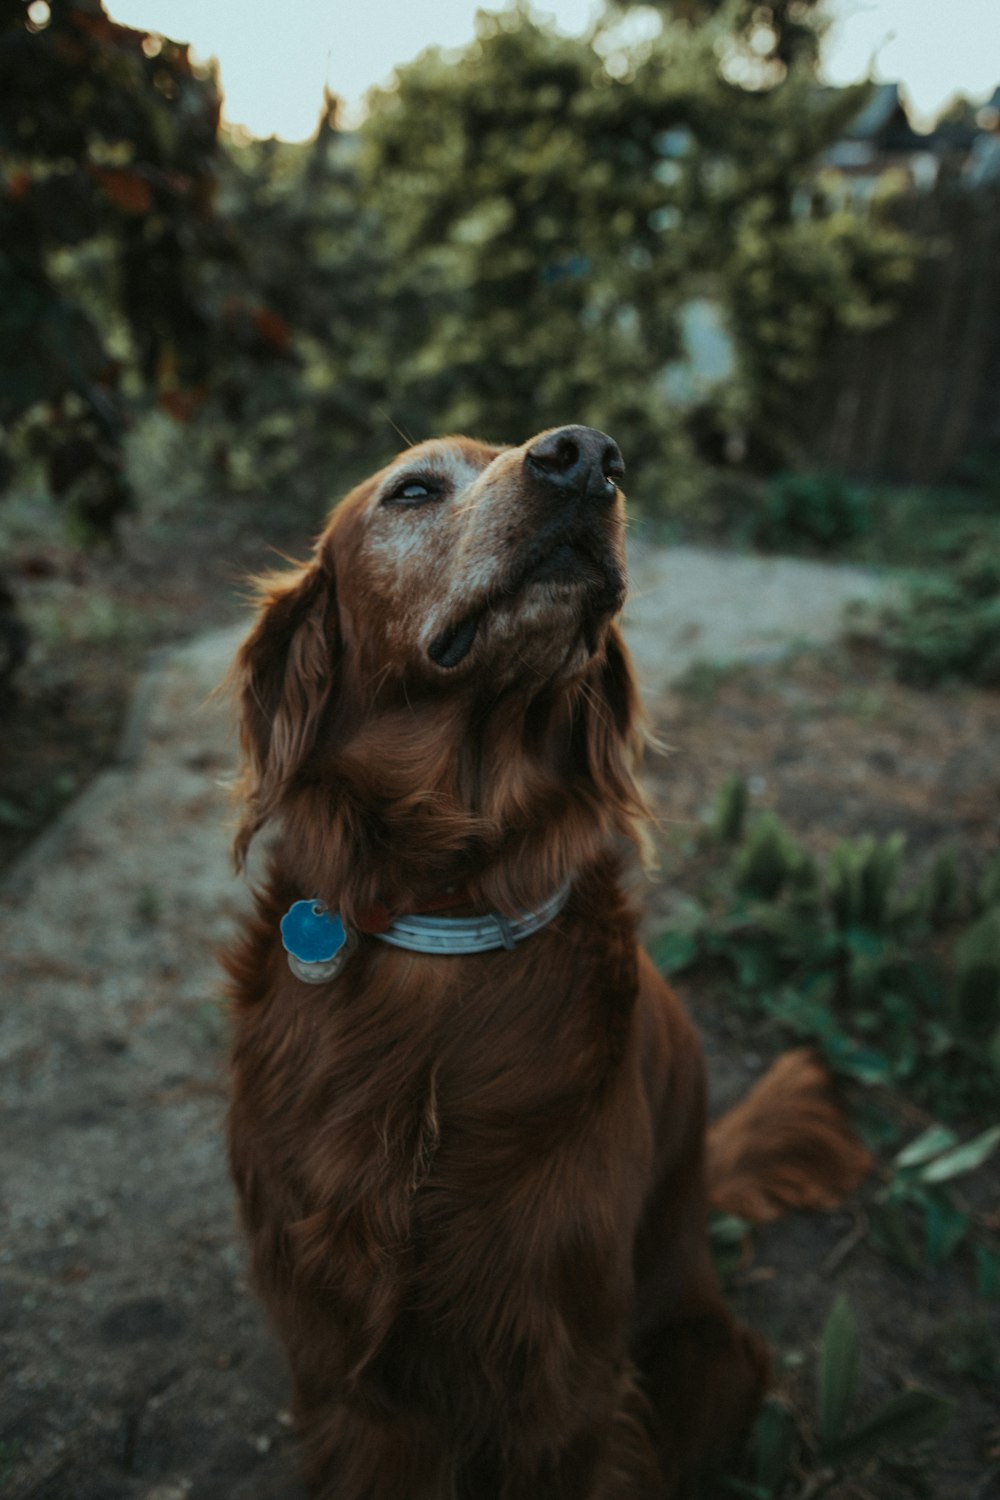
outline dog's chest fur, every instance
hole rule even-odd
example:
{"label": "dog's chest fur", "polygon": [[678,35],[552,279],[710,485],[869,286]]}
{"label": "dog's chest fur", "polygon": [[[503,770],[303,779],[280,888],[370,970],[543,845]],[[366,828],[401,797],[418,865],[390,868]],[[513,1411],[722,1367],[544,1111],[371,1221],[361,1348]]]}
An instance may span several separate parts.
{"label": "dog's chest fur", "polygon": [[[627,1055],[636,982],[633,924],[606,868],[583,880],[562,918],[517,950],[464,958],[411,955],[368,943],[333,987],[319,995],[285,977],[273,934],[286,892],[278,882],[261,900],[258,919],[233,961],[237,979],[258,976],[238,992],[231,1133],[233,1162],[255,1248],[258,1280],[287,1279],[316,1287],[323,1321],[336,1329],[334,1355],[340,1376],[425,1401],[439,1388],[454,1405],[453,1359],[467,1370],[470,1347],[479,1347],[490,1369],[516,1359],[523,1367],[511,1389],[556,1379],[533,1367],[569,1342],[558,1326],[570,1313],[602,1340],[620,1318],[630,1290],[627,1252],[650,1170],[650,1126],[640,1108],[623,1117],[622,1097],[640,1100],[636,1058]],[[581,1307],[574,1286],[606,1282],[605,1295]],[[578,1385],[572,1372],[560,1369],[558,1384]],[[619,1124],[609,1140],[605,1119],[613,1114]]]}

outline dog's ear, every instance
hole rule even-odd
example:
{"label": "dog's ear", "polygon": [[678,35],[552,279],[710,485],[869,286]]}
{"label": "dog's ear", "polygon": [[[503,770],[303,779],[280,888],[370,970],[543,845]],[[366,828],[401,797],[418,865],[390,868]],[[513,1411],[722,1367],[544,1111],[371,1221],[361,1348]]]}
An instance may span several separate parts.
{"label": "dog's ear", "polygon": [[630,745],[637,753],[641,751],[644,733],[644,716],[631,658],[620,629],[615,623],[609,629],[600,679],[602,696],[611,714],[611,724],[607,725],[622,743]]}
{"label": "dog's ear", "polygon": [[589,701],[589,711],[586,723],[588,769],[599,790],[602,803],[617,812],[620,829],[639,846],[645,862],[649,854],[646,831],[649,809],[637,779],[639,761],[650,737],[629,652],[618,626],[612,624]]}
{"label": "dog's ear", "polygon": [[232,674],[239,696],[243,772],[238,789],[244,807],[234,844],[237,866],[243,864],[251,838],[274,811],[288,782],[315,744],[320,718],[333,689],[341,650],[334,579],[319,561],[303,566],[291,574],[274,575],[257,581],[260,610],[258,621],[238,653]]}

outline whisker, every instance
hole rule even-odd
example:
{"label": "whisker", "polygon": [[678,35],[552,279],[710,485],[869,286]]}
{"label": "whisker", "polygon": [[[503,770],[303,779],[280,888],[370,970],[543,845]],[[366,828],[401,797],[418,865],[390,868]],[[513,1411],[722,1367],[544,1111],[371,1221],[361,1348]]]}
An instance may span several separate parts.
{"label": "whisker", "polygon": [[403,441],[410,447],[415,446],[417,440],[412,437],[395,421],[387,410],[380,406],[375,406],[376,413],[386,421]]}

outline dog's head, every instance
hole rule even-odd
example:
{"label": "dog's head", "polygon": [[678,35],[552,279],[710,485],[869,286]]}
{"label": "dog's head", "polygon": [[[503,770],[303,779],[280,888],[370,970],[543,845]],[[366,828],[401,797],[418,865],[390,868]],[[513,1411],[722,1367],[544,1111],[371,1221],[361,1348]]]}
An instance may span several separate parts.
{"label": "dog's head", "polygon": [[320,564],[336,577],[342,629],[361,678],[406,681],[412,691],[455,691],[460,682],[508,683],[527,675],[538,680],[568,679],[583,667],[624,595],[622,502],[617,485],[625,469],[613,440],[590,428],[568,427],[549,432],[518,448],[498,449],[464,439],[433,440],[413,447],[349,495],[335,513],[320,546]]}
{"label": "dog's head", "polygon": [[[488,865],[500,846],[532,817],[548,821],[570,791],[601,790],[630,824],[641,806],[630,770],[636,738],[637,705],[627,657],[613,620],[625,594],[623,462],[615,442],[593,429],[571,425],[543,433],[519,447],[498,448],[460,437],[417,444],[349,493],[333,513],[308,565],[263,585],[261,616],[237,659],[241,687],[246,811],[236,845],[241,856],[257,827],[278,811],[297,822],[306,844],[314,822],[351,818],[349,834],[359,857],[380,845],[413,884],[417,864],[439,881],[457,873],[444,854],[461,846],[459,865]],[[545,785],[549,811],[538,800]]]}

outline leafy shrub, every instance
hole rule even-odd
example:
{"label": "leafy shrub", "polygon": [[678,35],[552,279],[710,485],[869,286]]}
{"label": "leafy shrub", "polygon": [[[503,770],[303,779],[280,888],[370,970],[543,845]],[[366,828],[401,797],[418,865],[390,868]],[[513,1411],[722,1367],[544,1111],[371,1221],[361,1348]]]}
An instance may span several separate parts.
{"label": "leafy shrub", "polygon": [[[0,147],[7,192],[0,202],[0,325],[14,359],[0,358],[0,416],[20,417],[59,402],[58,460],[50,458],[51,488],[107,526],[127,501],[116,385],[153,392],[178,420],[218,419],[217,472],[241,496],[267,485],[284,495],[310,461],[328,473],[363,472],[393,444],[378,410],[421,437],[447,428],[512,442],[545,425],[581,420],[612,430],[629,457],[629,495],[650,510],[681,511],[702,503],[701,428],[711,449],[738,431],[762,454],[794,447],[795,414],[831,333],[891,318],[912,261],[911,239],[873,210],[853,214],[817,197],[812,213],[792,212],[818,156],[864,103],[865,87],[817,94],[814,71],[821,29],[810,0],[760,26],[753,0],[665,7],[661,34],[623,48],[617,11],[609,7],[587,40],[560,37],[522,6],[481,20],[461,61],[427,52],[375,96],[358,134],[340,140],[330,97],[310,146],[227,145],[219,139],[217,81],[199,75],[184,46],[113,23],[100,0],[65,0],[38,21],[26,0],[7,0],[0,17]],[[681,410],[670,389],[669,373],[690,359],[683,328],[693,303],[709,300],[734,347],[732,362]]]}
{"label": "leafy shrub", "polygon": [[[964,1142],[953,1128],[937,1123],[902,1149],[892,1161],[889,1181],[870,1205],[871,1234],[876,1247],[911,1270],[940,1265],[964,1246],[981,1296],[1000,1297],[1000,1242],[953,1187],[955,1180],[977,1169],[1000,1149],[996,1104],[1000,1079],[1000,855],[974,891],[964,887],[953,854],[941,854],[919,884],[907,882],[903,836],[846,840],[821,864],[808,853],[773,812],[746,819],[746,788],[730,777],[717,798],[698,865],[701,875],[698,898],[683,902],[651,948],[662,971],[673,974],[708,964],[730,986],[737,1006],[819,1046],[833,1069],[862,1084],[899,1086],[938,1117],[955,1120],[982,1113],[990,1127]],[[713,1223],[713,1249],[721,1271],[733,1265],[747,1226],[730,1217]]]}
{"label": "leafy shrub", "polygon": [[[845,211],[817,196],[811,212],[795,212],[817,156],[863,105],[863,90],[816,94],[813,48],[796,46],[780,59],[754,59],[743,34],[763,37],[752,3],[664,5],[662,30],[634,48],[622,45],[615,10],[606,11],[587,41],[558,37],[522,7],[482,17],[460,64],[432,51],[398,73],[390,91],[375,95],[360,135],[363,199],[382,214],[397,281],[419,291],[417,311],[393,351],[394,412],[405,426],[421,425],[421,409],[433,404],[436,424],[514,441],[538,427],[574,419],[613,431],[627,455],[630,497],[652,513],[677,514],[704,503],[701,455],[716,455],[739,433],[765,466],[794,448],[803,387],[818,373],[829,338],[837,329],[875,326],[891,319],[912,268],[914,241],[880,212]],[[687,334],[691,308],[709,302],[730,351],[717,372],[699,371]],[[795,30],[816,42],[808,7],[798,6]]]}
{"label": "leafy shrub", "polygon": [[862,1082],[899,1085],[942,1118],[955,1119],[980,1111],[994,1113],[1000,1070],[1000,859],[976,891],[963,890],[953,856],[941,855],[919,885],[907,884],[903,837],[865,838],[842,843],[821,866],[773,813],[763,813],[745,824],[745,805],[732,782],[720,793],[711,834],[717,868],[704,878],[698,898],[684,903],[654,945],[654,956],[667,973],[709,963],[720,966],[745,1010],[771,1017],[784,1028],[821,1046],[833,1068]]}
{"label": "leafy shrub", "polygon": [[167,402],[203,382],[224,318],[207,293],[205,278],[232,256],[213,208],[218,151],[219,93],[214,78],[199,76],[186,47],[115,23],[98,0],[72,0],[39,8],[9,0],[0,10],[0,237],[0,418],[6,429],[35,414],[34,443],[45,459],[49,491],[96,532],[110,530],[131,499],[120,450],[124,428],[123,375],[128,365]]}
{"label": "leafy shrub", "polygon": [[977,539],[952,567],[931,577],[913,580],[902,603],[892,606],[882,614],[883,645],[889,653],[902,680],[926,687],[949,678],[963,678],[985,686],[1000,686],[1000,540]]}
{"label": "leafy shrub", "polygon": [[718,796],[713,810],[712,827],[717,838],[728,844],[737,844],[742,840],[746,825],[749,800],[749,793],[746,781],[740,776],[734,775],[727,778]]}
{"label": "leafy shrub", "polygon": [[835,474],[786,473],[775,477],[765,489],[759,511],[751,520],[750,533],[753,540],[763,546],[774,548],[834,549],[856,540],[872,531],[874,516],[870,492]]}

